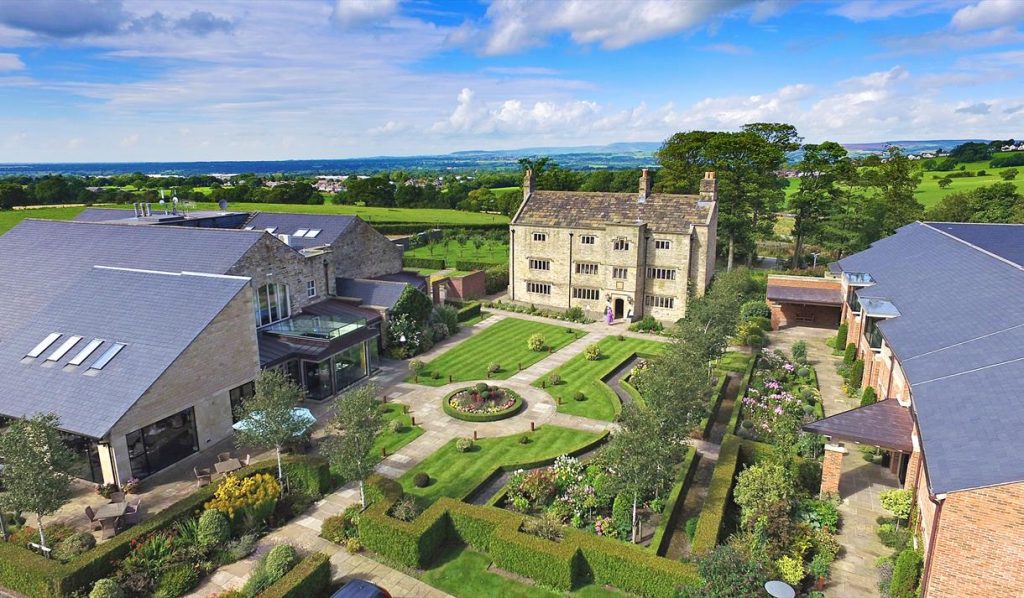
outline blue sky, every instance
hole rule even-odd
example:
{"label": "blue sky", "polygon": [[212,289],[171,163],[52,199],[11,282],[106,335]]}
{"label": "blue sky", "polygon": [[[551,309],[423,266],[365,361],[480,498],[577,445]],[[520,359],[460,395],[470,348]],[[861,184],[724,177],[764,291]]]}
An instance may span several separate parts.
{"label": "blue sky", "polygon": [[860,142],[905,139],[1024,137],[1024,0],[860,0],[844,1],[750,0],[492,0],[474,3],[439,0],[205,0],[153,2],[134,0],[9,0],[0,5],[0,162],[187,160],[321,158],[661,140],[680,130],[737,128],[750,121],[793,122],[807,141]]}

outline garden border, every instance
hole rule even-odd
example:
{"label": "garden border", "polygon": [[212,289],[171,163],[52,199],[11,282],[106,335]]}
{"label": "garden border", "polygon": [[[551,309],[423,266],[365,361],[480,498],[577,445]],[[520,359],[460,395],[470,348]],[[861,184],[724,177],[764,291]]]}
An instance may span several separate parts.
{"label": "garden border", "polygon": [[477,414],[461,412],[450,405],[450,400],[454,395],[465,391],[474,389],[473,385],[455,390],[447,394],[442,400],[442,407],[447,416],[463,421],[472,422],[490,422],[503,420],[515,416],[522,410],[524,403],[524,399],[516,392],[506,387],[498,385],[492,385],[510,394],[515,398],[512,406],[498,412],[485,414]]}
{"label": "garden border", "polygon": [[726,429],[726,434],[735,434],[739,421],[743,405],[743,400],[749,388],[757,362],[760,357],[760,352],[753,353],[753,358],[748,365],[741,380],[741,384],[733,408],[729,422]]}
{"label": "garden border", "polygon": [[689,447],[688,452],[680,466],[680,478],[673,486],[668,495],[662,512],[663,516],[656,529],[649,546],[659,556],[663,556],[668,548],[667,541],[671,536],[666,533],[677,526],[679,517],[681,513],[681,507],[689,490],[696,472],[700,456],[694,447]]}
{"label": "garden border", "polygon": [[709,400],[709,408],[708,415],[701,420],[701,430],[700,439],[708,440],[715,423],[717,420],[718,412],[724,399],[729,378],[730,372],[723,370],[718,370],[719,379],[714,388],[714,391]]}

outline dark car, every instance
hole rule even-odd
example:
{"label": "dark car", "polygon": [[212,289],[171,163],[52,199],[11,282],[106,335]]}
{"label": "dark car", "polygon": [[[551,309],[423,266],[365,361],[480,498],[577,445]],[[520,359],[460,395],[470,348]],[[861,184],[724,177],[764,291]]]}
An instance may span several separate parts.
{"label": "dark car", "polygon": [[372,583],[358,579],[353,579],[347,583],[333,594],[330,598],[393,598],[387,591]]}

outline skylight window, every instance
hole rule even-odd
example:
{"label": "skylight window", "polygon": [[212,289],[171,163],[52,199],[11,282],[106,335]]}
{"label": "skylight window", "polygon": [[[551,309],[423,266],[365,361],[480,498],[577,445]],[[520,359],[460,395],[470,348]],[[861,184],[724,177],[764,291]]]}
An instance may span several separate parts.
{"label": "skylight window", "polygon": [[319,235],[322,231],[319,229],[310,229],[305,236],[307,238],[314,238]]}
{"label": "skylight window", "polygon": [[90,369],[102,370],[126,345],[122,343],[116,343],[104,352],[99,359],[90,366]]}
{"label": "skylight window", "polygon": [[69,361],[69,365],[78,366],[82,364],[104,341],[101,339],[93,339],[76,355]]}
{"label": "skylight window", "polygon": [[294,236],[299,237],[304,237],[308,231],[308,229],[299,229],[295,231]]}
{"label": "skylight window", "polygon": [[62,335],[59,333],[51,333],[31,350],[26,356],[28,357],[35,358],[39,356]]}
{"label": "skylight window", "polygon": [[276,232],[277,228],[275,227],[268,227],[264,229],[266,230],[265,231],[272,234]]}
{"label": "skylight window", "polygon": [[250,231],[253,230],[254,227],[250,226],[246,226],[245,228],[244,226],[244,230]]}
{"label": "skylight window", "polygon": [[46,361],[58,361],[78,343],[84,337],[78,336],[72,336],[67,339],[52,353],[46,358]]}

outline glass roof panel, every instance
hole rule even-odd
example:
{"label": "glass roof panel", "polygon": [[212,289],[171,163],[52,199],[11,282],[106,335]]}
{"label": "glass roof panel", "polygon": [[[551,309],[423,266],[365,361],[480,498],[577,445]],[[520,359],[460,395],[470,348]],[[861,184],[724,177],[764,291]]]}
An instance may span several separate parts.
{"label": "glass roof panel", "polygon": [[348,318],[338,315],[327,316],[323,315],[316,316],[306,314],[303,314],[275,323],[263,328],[263,331],[286,336],[304,337],[323,340],[327,340],[339,337],[359,329],[366,325],[366,318]]}
{"label": "glass roof panel", "polygon": [[69,365],[79,366],[104,342],[102,339],[93,339],[76,355],[69,361]]}
{"label": "glass roof panel", "polygon": [[104,352],[99,359],[90,366],[90,369],[102,370],[126,345],[122,343],[116,343]]}
{"label": "glass roof panel", "polygon": [[72,336],[67,339],[52,353],[45,359],[48,361],[58,361],[78,343],[84,337],[78,336]]}
{"label": "glass roof panel", "polygon": [[61,336],[61,333],[51,333],[32,349],[26,356],[34,358],[40,355]]}

